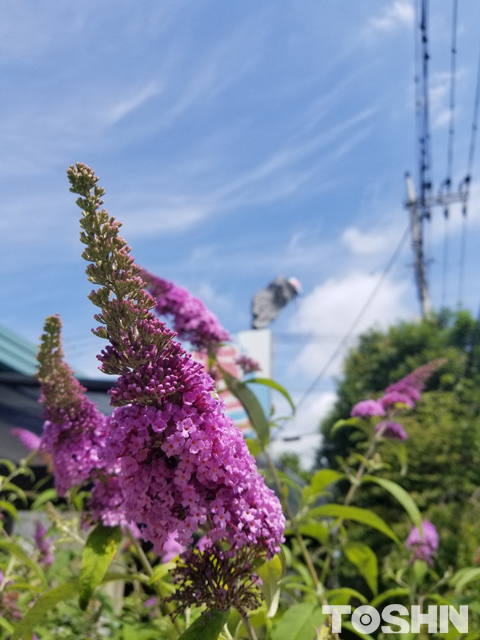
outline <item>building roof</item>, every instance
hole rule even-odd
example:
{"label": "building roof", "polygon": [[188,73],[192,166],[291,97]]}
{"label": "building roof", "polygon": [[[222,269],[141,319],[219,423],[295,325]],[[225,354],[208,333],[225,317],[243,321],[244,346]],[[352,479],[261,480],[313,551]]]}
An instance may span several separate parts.
{"label": "building roof", "polygon": [[[39,404],[40,386],[34,375],[37,368],[36,347],[3,327],[0,327],[0,458],[7,458],[14,461],[18,461],[26,456],[28,452],[15,436],[10,432],[13,427],[20,427],[41,435],[44,421],[42,417],[43,407]],[[112,383],[112,378],[106,377],[101,380],[80,379],[81,384],[86,387],[88,397],[97,404],[99,410],[106,414],[110,413],[109,398],[107,392]]]}
{"label": "building roof", "polygon": [[8,371],[20,373],[31,377],[36,372],[37,364],[36,355],[37,351],[37,347],[0,325],[0,371]]}

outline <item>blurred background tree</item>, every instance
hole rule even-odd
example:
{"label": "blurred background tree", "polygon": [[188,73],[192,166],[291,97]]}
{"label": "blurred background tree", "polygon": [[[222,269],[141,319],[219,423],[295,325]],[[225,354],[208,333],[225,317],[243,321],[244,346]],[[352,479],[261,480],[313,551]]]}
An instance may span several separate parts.
{"label": "blurred background tree", "polygon": [[[441,542],[436,568],[442,573],[454,564],[458,568],[479,562],[477,550],[480,543],[479,520],[472,516],[480,511],[480,347],[478,324],[467,311],[453,312],[445,310],[427,320],[400,323],[385,331],[371,330],[361,336],[357,347],[351,350],[344,363],[344,377],[338,382],[338,400],[321,426],[325,438],[317,456],[317,466],[339,468],[341,458],[347,458],[365,436],[358,430],[343,428],[331,433],[335,421],[348,417],[354,404],[364,399],[378,397],[386,387],[427,362],[439,357],[446,357],[446,363],[432,375],[417,407],[401,420],[409,436],[405,443],[391,442],[382,459],[388,466],[383,476],[401,484],[412,496],[427,519],[432,520],[439,530]],[[373,509],[393,527],[401,540],[407,537],[410,525],[401,507],[379,487],[369,484],[356,493],[355,505]],[[383,557],[392,552],[391,561],[395,564],[396,551],[380,536],[358,530],[362,540]]]}

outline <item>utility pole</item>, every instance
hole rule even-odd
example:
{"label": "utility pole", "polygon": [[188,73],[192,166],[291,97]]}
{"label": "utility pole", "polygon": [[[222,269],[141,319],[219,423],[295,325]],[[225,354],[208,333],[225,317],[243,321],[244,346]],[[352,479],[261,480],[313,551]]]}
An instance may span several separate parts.
{"label": "utility pole", "polygon": [[[444,184],[447,188],[445,192],[442,188],[437,196],[433,196],[431,139],[429,121],[429,65],[430,57],[428,49],[428,26],[429,0],[419,0],[420,13],[416,15],[416,22],[419,28],[419,43],[415,37],[415,60],[416,70],[415,77],[417,146],[418,168],[418,197],[416,193],[410,174],[406,173],[407,200],[406,205],[410,212],[412,243],[414,254],[414,266],[418,297],[420,302],[422,317],[428,317],[430,309],[423,238],[423,232],[424,222],[430,220],[432,209],[437,206],[442,206],[446,212],[449,205],[460,202],[465,205],[468,199],[468,185],[465,181],[460,184],[458,192],[454,193],[450,191],[451,183],[450,175]],[[455,45],[452,45],[452,53],[456,54]]]}
{"label": "utility pole", "polygon": [[427,283],[425,270],[425,259],[423,247],[423,221],[418,210],[419,209],[414,187],[413,182],[408,172],[406,175],[407,201],[406,205],[410,212],[410,219],[413,251],[415,260],[414,265],[418,294],[423,318],[427,317],[430,311],[430,307]]}

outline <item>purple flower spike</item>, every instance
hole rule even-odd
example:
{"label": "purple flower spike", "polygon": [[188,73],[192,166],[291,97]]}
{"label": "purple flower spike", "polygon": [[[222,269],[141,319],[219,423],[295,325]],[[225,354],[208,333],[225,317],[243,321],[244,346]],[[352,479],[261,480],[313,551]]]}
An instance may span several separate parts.
{"label": "purple flower spike", "polygon": [[16,436],[21,443],[30,451],[34,451],[39,449],[41,444],[41,438],[32,432],[26,429],[16,427],[11,429],[11,433]]}
{"label": "purple flower spike", "polygon": [[413,409],[415,407],[415,403],[411,395],[408,395],[399,391],[392,391],[385,393],[385,395],[378,400],[385,409],[394,408],[396,404],[403,404]]}
{"label": "purple flower spike", "polygon": [[[278,499],[258,472],[241,433],[226,414],[223,402],[216,396],[213,380],[174,339],[174,335],[151,311],[156,305],[154,298],[144,290],[145,284],[125,242],[118,234],[120,224],[101,207],[104,190],[96,186],[98,179],[86,165],[78,164],[68,169],[71,191],[82,196],[76,201],[83,210],[81,239],[86,246],[83,256],[89,263],[87,270],[90,280],[100,286],[88,296],[102,311],[94,317],[101,325],[94,333],[110,342],[100,356],[102,372],[120,374],[111,393],[112,403],[116,408],[107,420],[107,436],[102,455],[107,466],[119,465],[119,479],[124,498],[124,506],[128,519],[139,524],[142,538],[153,543],[155,551],[161,555],[170,535],[174,534],[181,545],[191,545],[196,532],[201,528],[211,543],[220,542],[228,546],[221,563],[247,550],[257,557],[271,557],[278,552],[286,523]],[[205,337],[205,328],[212,329],[212,324],[183,323],[177,331],[195,331]],[[216,333],[214,343],[227,336]],[[204,319],[206,315],[197,308],[199,316]]]}
{"label": "purple flower spike", "polygon": [[350,415],[353,417],[360,417],[362,418],[378,416],[385,416],[385,410],[381,403],[375,400],[365,400],[356,404],[353,408]]}
{"label": "purple flower spike", "polygon": [[433,557],[437,551],[439,546],[439,538],[438,533],[434,525],[430,522],[426,520],[422,520],[423,537],[420,533],[419,529],[415,527],[412,529],[407,539],[406,544],[407,549],[412,549],[412,556],[410,562],[412,563],[416,560],[423,560],[429,564],[433,564]]}
{"label": "purple flower spike", "polygon": [[231,341],[231,336],[222,326],[214,314],[206,307],[202,301],[192,295],[185,289],[151,274],[145,270],[141,270],[140,275],[146,282],[148,290],[156,300],[155,309],[159,315],[172,316],[174,330],[182,340],[187,340],[196,348],[200,350],[208,350],[217,346],[221,343]]}
{"label": "purple flower spike", "polygon": [[425,387],[428,380],[434,372],[446,362],[446,358],[438,358],[419,367],[403,378],[388,387],[384,393],[388,394],[391,392],[398,392],[406,395],[414,402],[418,402]]}

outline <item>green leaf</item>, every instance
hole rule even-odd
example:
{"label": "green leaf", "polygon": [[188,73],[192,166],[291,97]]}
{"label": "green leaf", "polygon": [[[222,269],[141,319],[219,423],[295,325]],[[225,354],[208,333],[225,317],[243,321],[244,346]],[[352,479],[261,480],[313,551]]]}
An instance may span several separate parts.
{"label": "green leaf", "polygon": [[120,527],[106,527],[102,524],[98,524],[94,530],[89,534],[83,554],[79,585],[79,605],[82,610],[86,610],[88,603],[95,588],[101,583],[105,576],[119,544],[122,538],[122,533]]}
{"label": "green leaf", "polygon": [[214,611],[210,613],[203,612],[200,617],[196,619],[190,627],[180,636],[179,640],[217,640],[217,639],[228,620],[229,615],[229,611]]}
{"label": "green leaf", "polygon": [[351,427],[358,428],[365,431],[365,426],[361,419],[357,417],[353,417],[348,419],[341,419],[334,423],[330,431],[330,435],[332,435],[339,429],[345,427]]}
{"label": "green leaf", "polygon": [[3,511],[9,513],[13,519],[18,520],[18,515],[17,510],[14,506],[14,505],[9,502],[2,500],[0,500],[0,511]]}
{"label": "green leaf", "polygon": [[320,523],[316,522],[309,523],[303,524],[299,527],[299,531],[302,536],[312,538],[319,542],[319,544],[326,545],[329,539],[329,531],[327,527]]}
{"label": "green leaf", "polygon": [[153,568],[153,572],[149,580],[149,584],[153,584],[158,581],[163,579],[168,573],[172,569],[176,567],[176,562],[170,562],[166,563],[162,563],[158,564]]}
{"label": "green leaf", "polygon": [[2,617],[0,617],[0,628],[3,628],[7,633],[9,635],[13,633],[14,629],[13,625],[6,620]]}
{"label": "green leaf", "polygon": [[261,444],[264,446],[269,442],[269,424],[262,407],[255,394],[245,384],[234,377],[223,368],[219,367],[222,376],[230,392],[240,401],[246,412],[252,426],[260,440]]}
{"label": "green leaf", "polygon": [[314,604],[306,603],[301,603],[294,606],[287,610],[281,619],[274,624],[271,635],[271,640],[311,640],[316,637],[317,631],[321,625],[325,617],[322,613],[321,607]]}
{"label": "green leaf", "polygon": [[349,542],[343,548],[343,552],[347,558],[358,570],[367,583],[374,596],[376,596],[378,591],[378,565],[376,555],[369,546],[359,542]]}
{"label": "green leaf", "polygon": [[32,505],[31,509],[36,510],[43,505],[49,501],[53,501],[57,499],[58,495],[55,489],[50,488],[45,490],[37,496]]}
{"label": "green leaf", "polygon": [[74,596],[78,590],[78,582],[76,579],[64,583],[45,593],[36,600],[34,605],[29,609],[21,621],[15,627],[11,640],[19,640],[22,638],[30,637],[35,625],[57,604]]}
{"label": "green leaf", "polygon": [[2,491],[11,491],[17,494],[18,497],[22,500],[24,504],[27,504],[27,498],[25,493],[21,488],[14,484],[10,482],[8,482],[2,486]]}
{"label": "green leaf", "polygon": [[396,598],[400,596],[407,596],[410,594],[410,590],[406,588],[395,588],[386,591],[377,596],[376,598],[371,601],[370,605],[375,608],[378,608],[378,605],[391,598]]}
{"label": "green leaf", "polygon": [[280,555],[276,555],[270,560],[261,565],[255,572],[259,575],[263,583],[260,587],[260,589],[265,599],[267,607],[267,616],[271,618],[275,616],[278,607],[280,594],[280,582],[284,575],[284,567]]}
{"label": "green leaf", "polygon": [[389,492],[404,508],[415,526],[422,532],[422,516],[417,506],[409,493],[396,483],[390,480],[370,475],[366,475],[361,482],[374,482]]}
{"label": "green leaf", "polygon": [[323,493],[326,488],[335,482],[344,477],[344,475],[332,469],[323,469],[315,473],[309,485],[303,488],[302,496],[305,503],[314,499]]}
{"label": "green leaf", "polygon": [[400,544],[398,538],[384,520],[372,511],[362,508],[333,504],[326,504],[315,508],[310,511],[310,517],[350,519],[376,529],[385,534],[398,544]]}
{"label": "green leaf", "polygon": [[295,413],[295,406],[289,394],[285,388],[274,380],[267,378],[252,378],[244,381],[247,384],[259,384],[267,386],[281,393],[286,399],[290,405],[292,409],[293,413]]}
{"label": "green leaf", "polygon": [[369,602],[365,596],[354,589],[346,587],[343,588],[333,589],[326,592],[326,597],[329,604],[336,605],[341,605],[348,604],[352,598],[357,598],[362,604],[366,604]]}
{"label": "green leaf", "polygon": [[27,553],[18,545],[12,542],[0,540],[0,550],[4,550],[12,554],[22,561],[27,567],[34,571],[44,584],[47,585],[46,577],[43,570],[38,563],[31,559]]}
{"label": "green leaf", "polygon": [[455,585],[455,591],[458,595],[466,585],[472,582],[480,579],[480,568],[469,568],[461,572],[463,573],[458,577],[458,573],[453,577],[451,582]]}
{"label": "green leaf", "polygon": [[244,438],[250,453],[255,457],[259,455],[262,450],[262,446],[258,439],[254,438]]}
{"label": "green leaf", "polygon": [[10,460],[9,459],[1,458],[0,461],[0,466],[6,466],[10,474],[14,472],[16,468],[15,464]]}

